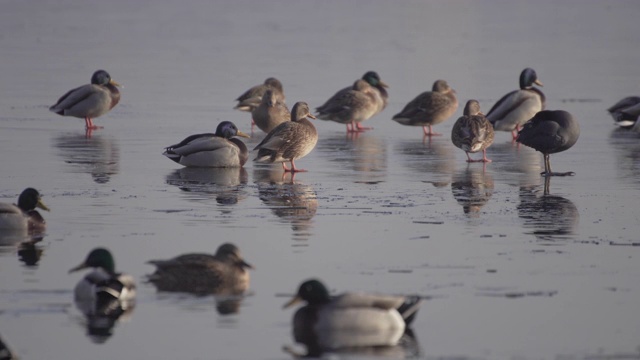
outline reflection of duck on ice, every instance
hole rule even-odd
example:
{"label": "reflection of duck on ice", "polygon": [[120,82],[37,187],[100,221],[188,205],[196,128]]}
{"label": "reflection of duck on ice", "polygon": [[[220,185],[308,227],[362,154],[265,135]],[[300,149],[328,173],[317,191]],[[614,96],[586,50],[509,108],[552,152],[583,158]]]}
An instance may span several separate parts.
{"label": "reflection of duck on ice", "polygon": [[487,203],[493,194],[494,184],[492,175],[481,168],[474,166],[468,166],[465,170],[454,175],[451,186],[452,193],[458,204],[462,205],[465,214],[478,214],[483,206]]}
{"label": "reflection of duck on ice", "polygon": [[182,191],[197,193],[213,194],[219,204],[236,204],[241,199],[246,197],[243,193],[242,189],[248,180],[248,173],[243,167],[229,168],[193,168],[185,167],[174,171],[166,176],[166,183],[172,185],[179,187]]}
{"label": "reflection of duck on ice", "polygon": [[118,143],[115,138],[98,135],[88,138],[84,134],[80,135],[65,134],[54,139],[54,146],[59,149],[59,154],[67,164],[72,164],[74,172],[91,174],[95,182],[104,184],[109,182],[111,176],[119,173],[119,156],[120,152]]}
{"label": "reflection of duck on ice", "polygon": [[[579,211],[573,202],[565,198],[559,196],[546,194],[539,196],[527,188],[521,188],[520,193],[520,203],[517,208],[519,217],[525,220],[524,228],[533,228],[532,234],[541,239],[550,240],[573,234],[575,228],[579,221]],[[548,184],[549,178],[545,178],[545,188],[548,188]]]}

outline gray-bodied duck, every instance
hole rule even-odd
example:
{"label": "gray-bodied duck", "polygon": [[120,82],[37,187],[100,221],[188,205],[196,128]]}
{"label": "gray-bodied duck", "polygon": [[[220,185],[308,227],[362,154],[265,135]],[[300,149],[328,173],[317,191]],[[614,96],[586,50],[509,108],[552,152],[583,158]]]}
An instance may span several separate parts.
{"label": "gray-bodied duck", "polygon": [[272,89],[267,89],[262,98],[260,105],[252,111],[252,117],[256,126],[266,133],[268,133],[280,124],[286,121],[290,121],[291,114],[284,101],[280,100],[276,92]]}
{"label": "gray-bodied duck", "polygon": [[242,132],[232,122],[226,121],[219,123],[214,134],[210,133],[197,134],[189,136],[179,143],[166,147],[163,155],[177,163],[187,167],[242,167],[246,162],[248,158],[248,149],[244,143],[239,139],[235,138],[237,136],[249,138],[250,136]]}
{"label": "gray-bodied duck", "polygon": [[148,280],[156,286],[158,291],[179,292],[185,292],[204,295],[208,294],[223,295],[240,295],[248,289],[250,280],[248,269],[254,269],[242,257],[238,248],[234,244],[226,243],[219,246],[215,254],[193,253],[181,255],[167,260],[152,260],[147,262],[157,267],[155,272],[149,276]]}
{"label": "gray-bodied duck", "polygon": [[508,93],[495,103],[486,116],[492,124],[495,131],[507,131],[512,132],[512,137],[515,141],[518,132],[522,126],[538,112],[544,110],[545,106],[545,95],[532,85],[544,86],[538,78],[536,72],[531,68],[525,68],[520,75],[519,81],[520,89],[512,91]]}
{"label": "gray-bodied duck", "polygon": [[285,102],[285,97],[282,83],[277,79],[273,77],[270,77],[265,80],[263,84],[255,85],[246,91],[236,99],[238,103],[234,108],[235,109],[248,112],[253,112],[261,103],[264,93],[269,89],[273,90],[275,95],[277,96],[280,101]]}
{"label": "gray-bodied duck", "polygon": [[341,124],[346,124],[347,132],[359,132],[369,128],[361,127],[360,123],[372,117],[378,110],[378,104],[376,98],[376,94],[377,90],[364,80],[360,79],[356,81],[351,89],[331,98],[332,99],[322,106],[322,110],[317,115],[318,118],[324,120],[331,120]]}
{"label": "gray-bodied duck", "polygon": [[31,233],[38,233],[43,232],[46,228],[46,222],[40,213],[34,209],[38,208],[47,211],[51,211],[43,202],[40,194],[35,188],[26,188],[19,196],[17,205],[6,203],[0,203],[0,230],[15,231],[27,231]]}
{"label": "gray-bodied duck", "polygon": [[436,80],[432,87],[432,91],[427,91],[420,94],[406,105],[402,111],[392,117],[393,120],[403,125],[423,127],[423,131],[425,136],[443,135],[433,131],[432,126],[442,123],[453,115],[458,107],[458,102],[455,90],[453,90],[445,80]]}
{"label": "gray-bodied duck", "polygon": [[635,126],[640,115],[640,97],[636,96],[631,96],[623,99],[619,101],[615,104],[606,110],[610,113],[610,114],[614,120],[615,124],[620,127],[628,129]]}
{"label": "gray-bodied duck", "polygon": [[306,302],[306,305],[297,310],[293,319],[293,330],[297,341],[306,343],[310,338],[318,342],[319,347],[329,349],[337,349],[347,347],[374,346],[394,346],[415,317],[421,303],[421,298],[417,296],[390,296],[360,293],[345,293],[332,297],[323,283],[315,279],[311,279],[302,283],[294,297],[283,306],[286,308],[300,302]]}
{"label": "gray-bodied duck", "polygon": [[542,153],[546,170],[540,175],[545,176],[561,176],[574,175],[573,172],[556,173],[552,172],[549,159],[550,154],[561,152],[571,148],[577,141],[580,135],[580,131],[578,123],[570,113],[562,110],[551,111],[545,110],[537,113],[531,120],[527,122],[519,132],[516,141],[532,148]]}
{"label": "gray-bodied duck", "polygon": [[108,313],[109,309],[116,307],[120,310],[126,310],[127,307],[132,306],[136,295],[136,286],[134,278],[130,275],[116,272],[114,259],[110,251],[105,248],[96,248],[91,251],[83,262],[79,265],[69,270],[69,273],[92,267],[94,269],[76,284],[74,291],[74,296],[76,301],[85,314],[91,313],[103,314]]}
{"label": "gray-bodied duck", "polygon": [[85,124],[87,129],[96,129],[100,127],[94,125],[92,119],[105,114],[117,105],[120,99],[119,84],[113,80],[108,72],[104,70],[98,70],[92,75],[90,84],[84,85],[69,91],[58,100],[56,104],[51,106],[49,110],[63,116],[71,116],[85,119]]}
{"label": "gray-bodied duck", "polygon": [[[360,79],[365,81],[375,89],[374,94],[375,95],[376,111],[374,115],[379,113],[386,108],[388,101],[388,93],[386,89],[390,86],[382,81],[378,73],[374,71],[367,71]],[[338,91],[322,105],[316,108],[316,113],[326,113],[326,107],[333,107],[333,103],[346,92],[352,90],[354,86],[348,86]]]}
{"label": "gray-bodied duck", "polygon": [[[478,101],[472,99],[467,102],[465,106],[463,116],[456,121],[452,129],[451,138],[454,145],[466,152],[467,158],[467,162],[492,162],[486,156],[486,149],[494,142],[494,132],[493,127],[487,118],[480,112],[480,105]],[[475,153],[481,151],[483,154],[483,158],[478,160],[471,159],[469,153]]]}
{"label": "gray-bodied duck", "polygon": [[[318,139],[318,135],[315,127],[306,117],[314,119],[317,117],[311,115],[307,102],[298,102],[292,107],[291,117],[291,121],[282,123],[272,130],[254,149],[259,151],[254,161],[268,163],[280,162],[285,172],[303,172],[307,170],[296,168],[294,161],[303,157],[310,153],[316,145]],[[291,162],[291,169],[287,168],[286,162]]]}

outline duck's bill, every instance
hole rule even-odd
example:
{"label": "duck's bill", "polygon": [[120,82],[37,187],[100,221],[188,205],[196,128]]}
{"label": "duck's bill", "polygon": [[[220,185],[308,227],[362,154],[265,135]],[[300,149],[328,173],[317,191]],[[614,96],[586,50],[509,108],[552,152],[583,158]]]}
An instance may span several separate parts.
{"label": "duck's bill", "polygon": [[69,270],[68,273],[70,273],[81,270],[87,268],[86,262],[81,264]]}
{"label": "duck's bill", "polygon": [[35,206],[41,209],[46,211],[50,211],[50,208],[47,207],[41,199],[40,198]]}
{"label": "duck's bill", "polygon": [[114,80],[110,80],[110,84],[114,85],[114,86],[123,88],[123,86],[119,83]]}
{"label": "duck's bill", "polygon": [[239,265],[244,268],[253,269],[255,269],[252,265],[248,263],[243,260],[244,261],[241,261]]}
{"label": "duck's bill", "polygon": [[250,138],[251,136],[243,132],[239,131],[238,130],[236,136],[247,138]]}
{"label": "duck's bill", "polygon": [[385,88],[389,88],[389,85],[381,80],[379,82],[380,86],[381,86]]}
{"label": "duck's bill", "polygon": [[539,80],[536,79],[534,82],[535,84],[539,86],[543,86],[543,83]]}
{"label": "duck's bill", "polygon": [[283,309],[285,309],[300,302],[302,300],[299,296],[295,296],[289,301],[283,305]]}
{"label": "duck's bill", "polygon": [[316,119],[318,118],[314,115],[310,113],[306,115],[308,116],[307,117],[314,119]]}

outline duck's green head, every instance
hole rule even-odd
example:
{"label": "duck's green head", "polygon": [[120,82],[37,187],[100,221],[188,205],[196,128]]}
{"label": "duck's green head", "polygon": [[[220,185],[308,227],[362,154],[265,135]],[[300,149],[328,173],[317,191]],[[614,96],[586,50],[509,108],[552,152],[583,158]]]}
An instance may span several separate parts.
{"label": "duck's green head", "polygon": [[237,246],[231,243],[224,243],[218,247],[215,256],[226,261],[231,263],[240,268],[254,269],[254,267],[248,263],[244,261]]}
{"label": "duck's green head", "polygon": [[310,113],[309,105],[305,102],[298,102],[296,103],[295,103],[291,111],[292,116],[291,120],[294,121],[298,121],[304,119],[308,117],[314,119],[317,117]]}
{"label": "duck's green head", "polygon": [[111,274],[115,273],[115,263],[112,255],[110,251],[104,248],[94,248],[89,254],[83,263],[69,270],[69,273],[77,271],[82,269],[89,268],[101,268]]}
{"label": "duck's green head", "polygon": [[32,188],[26,188],[20,195],[18,201],[18,207],[25,212],[35,209],[36,207],[47,211],[51,211],[43,202],[39,193],[36,189]]}
{"label": "duck's green head", "polygon": [[108,72],[104,70],[97,70],[92,76],[91,80],[91,84],[98,85],[105,85],[110,84],[116,86],[121,86],[121,85],[113,80]]}
{"label": "duck's green head", "polygon": [[524,89],[531,88],[533,84],[535,84],[539,86],[543,86],[542,82],[538,80],[537,75],[534,69],[530,68],[525,68],[521,73],[519,81],[520,87],[522,89]]}
{"label": "duck's green head", "polygon": [[251,136],[238,130],[237,126],[233,123],[229,121],[223,121],[217,126],[215,134],[218,136],[228,139],[233,138],[231,137],[238,136],[248,138]]}
{"label": "duck's green head", "polygon": [[375,87],[376,87],[380,86],[385,88],[390,87],[380,79],[380,77],[377,72],[373,71],[369,71],[363,75],[362,79],[364,80],[371,85]]}
{"label": "duck's green head", "polygon": [[330,297],[329,293],[327,289],[323,283],[316,279],[312,279],[306,281],[301,284],[295,297],[293,298],[282,307],[287,308],[301,301],[305,301],[311,305],[318,305],[327,303],[330,301]]}

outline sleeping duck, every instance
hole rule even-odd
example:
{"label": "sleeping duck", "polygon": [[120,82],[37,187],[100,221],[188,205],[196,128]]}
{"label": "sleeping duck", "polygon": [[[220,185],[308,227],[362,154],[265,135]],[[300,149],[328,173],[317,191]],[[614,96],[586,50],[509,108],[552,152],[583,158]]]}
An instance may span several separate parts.
{"label": "sleeping duck", "polygon": [[370,128],[360,126],[360,123],[370,118],[378,112],[379,104],[376,99],[376,94],[377,90],[364,80],[358,79],[350,90],[342,92],[325,103],[321,108],[322,110],[318,113],[317,118],[324,120],[331,120],[341,124],[346,124],[347,132],[359,132]]}
{"label": "sleeping duck", "polygon": [[393,116],[393,120],[403,125],[423,127],[424,136],[431,136],[442,135],[433,131],[432,126],[442,123],[453,115],[458,107],[458,102],[455,90],[452,89],[445,80],[436,80],[432,86],[432,91],[427,91],[420,94],[406,105],[401,112]]}

